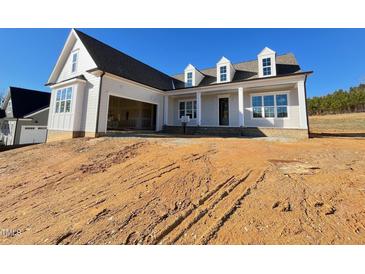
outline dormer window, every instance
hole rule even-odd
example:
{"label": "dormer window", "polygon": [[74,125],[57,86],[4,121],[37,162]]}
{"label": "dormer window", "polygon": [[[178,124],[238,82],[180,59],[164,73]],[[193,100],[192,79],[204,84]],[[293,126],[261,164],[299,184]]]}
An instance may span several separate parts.
{"label": "dormer window", "polygon": [[230,60],[226,59],[228,58],[222,57],[218,63],[217,62],[216,69],[217,83],[226,83],[232,81],[233,78],[235,73],[235,70],[233,66],[230,61]]}
{"label": "dormer window", "polygon": [[221,66],[220,69],[220,82],[224,82],[227,81],[227,67],[225,66]]}
{"label": "dormer window", "polygon": [[74,52],[72,55],[72,67],[71,71],[72,73],[76,72],[77,68],[78,56],[78,52]]}
{"label": "dormer window", "polygon": [[184,79],[185,87],[193,87],[198,86],[201,81],[204,77],[204,75],[192,65],[190,64],[185,68],[184,73]]}
{"label": "dormer window", "polygon": [[258,71],[259,77],[270,77],[275,76],[277,75],[276,68],[276,55],[275,51],[274,51],[269,48],[265,47],[258,55]]}
{"label": "dormer window", "polygon": [[188,72],[186,76],[186,86],[188,87],[192,87],[193,85],[193,74],[192,72]]}
{"label": "dormer window", "polygon": [[263,75],[266,76],[270,76],[271,74],[271,58],[263,58],[262,61],[263,71]]}

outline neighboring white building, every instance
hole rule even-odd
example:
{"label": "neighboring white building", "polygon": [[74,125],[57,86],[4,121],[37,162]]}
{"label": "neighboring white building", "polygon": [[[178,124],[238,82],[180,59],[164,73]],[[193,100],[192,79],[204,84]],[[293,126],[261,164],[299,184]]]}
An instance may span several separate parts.
{"label": "neighboring white building", "polygon": [[259,136],[285,136],[308,137],[308,122],[306,108],[306,80],[311,71],[301,71],[293,54],[277,55],[273,50],[266,48],[260,52],[255,60],[233,64],[226,57],[222,57],[212,69],[199,70],[189,63],[183,73],[175,76],[169,76],[99,41],[77,30],[72,29],[47,84],[52,91],[48,123],[48,140],[53,140],[84,136],[97,136],[104,135],[110,130],[141,129],[152,129],[158,131],[177,132],[181,130],[181,120],[185,115],[190,118],[188,129],[189,133],[254,135]]}

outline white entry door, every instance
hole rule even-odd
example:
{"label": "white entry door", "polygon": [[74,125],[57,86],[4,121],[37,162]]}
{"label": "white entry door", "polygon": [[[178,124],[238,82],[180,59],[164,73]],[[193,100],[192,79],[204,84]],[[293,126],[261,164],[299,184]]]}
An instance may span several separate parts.
{"label": "white entry door", "polygon": [[47,127],[45,126],[22,126],[21,128],[21,132],[19,144],[26,144],[39,143],[43,143],[46,141],[47,133]]}

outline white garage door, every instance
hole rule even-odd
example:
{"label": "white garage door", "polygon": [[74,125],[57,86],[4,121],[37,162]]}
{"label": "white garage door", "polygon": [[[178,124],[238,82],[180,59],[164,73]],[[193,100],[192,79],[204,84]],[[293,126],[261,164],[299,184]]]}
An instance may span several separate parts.
{"label": "white garage door", "polygon": [[21,129],[20,141],[19,144],[41,143],[42,143],[46,141],[47,131],[47,127],[45,126],[22,126]]}

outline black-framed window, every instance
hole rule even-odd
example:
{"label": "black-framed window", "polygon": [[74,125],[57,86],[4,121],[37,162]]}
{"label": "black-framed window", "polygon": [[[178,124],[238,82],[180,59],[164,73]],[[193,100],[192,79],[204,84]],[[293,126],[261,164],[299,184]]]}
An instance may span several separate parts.
{"label": "black-framed window", "polygon": [[179,116],[180,120],[183,116],[187,116],[191,119],[196,119],[197,115],[197,105],[196,100],[188,100],[184,101],[180,101],[179,104]]}

